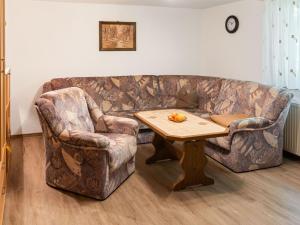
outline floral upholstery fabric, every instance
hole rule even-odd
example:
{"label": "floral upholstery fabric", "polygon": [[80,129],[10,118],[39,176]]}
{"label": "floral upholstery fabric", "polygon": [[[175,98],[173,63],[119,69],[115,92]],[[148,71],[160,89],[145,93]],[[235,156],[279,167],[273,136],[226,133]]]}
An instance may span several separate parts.
{"label": "floral upholstery fabric", "polygon": [[162,107],[165,108],[197,108],[198,104],[197,83],[196,77],[192,77],[186,78],[183,76],[160,76],[159,81],[160,93],[162,101]]}
{"label": "floral upholstery fabric", "polygon": [[135,111],[140,111],[144,110],[157,109],[161,108],[161,102],[159,90],[158,77],[156,76],[143,75],[139,76],[134,76],[134,79],[136,83],[136,91],[137,95],[135,107]]}
{"label": "floral upholstery fabric", "polygon": [[197,92],[199,96],[199,103],[198,108],[203,111],[211,113],[215,112],[214,111],[215,105],[217,102],[219,95],[221,87],[222,81],[224,79],[219,78],[205,77],[199,77],[198,80],[197,88]]}
{"label": "floral upholstery fabric", "polygon": [[119,168],[125,163],[127,162],[135,156],[137,150],[136,143],[136,137],[131,135],[115,133],[104,133],[103,135],[107,137],[109,141],[109,148],[108,146],[107,150],[109,153],[109,164],[112,172],[113,171]]}
{"label": "floral upholstery fabric", "polygon": [[85,97],[84,92],[77,88],[72,87],[67,90],[63,89],[55,91],[48,92],[42,95],[41,98],[49,101],[53,106],[53,110],[55,110],[56,115],[60,117],[62,121],[64,121],[65,128],[71,130],[79,130],[83,131],[94,132],[94,127],[89,112]]}
{"label": "floral upholstery fabric", "polygon": [[114,116],[105,115],[104,114],[103,119],[106,125],[107,131],[109,133],[118,133],[127,134],[133,136],[137,136],[139,130],[139,126],[137,121],[127,118],[118,117]]}
{"label": "floral upholstery fabric", "polygon": [[[138,128],[138,123],[133,119],[113,117],[104,115],[90,96],[80,89],[72,87],[45,93],[36,101],[36,106],[42,127],[46,150],[46,180],[49,185],[98,199],[102,200],[108,197],[135,169],[135,155],[137,148],[136,140]],[[94,126],[98,120],[102,120],[107,130],[97,133],[99,131]],[[82,117],[85,114],[86,118]]]}
{"label": "floral upholstery fabric", "polygon": [[237,120],[231,123],[229,129],[230,130],[229,135],[225,137],[221,137],[213,138],[208,139],[209,142],[219,146],[229,151],[230,151],[232,145],[232,141],[233,135],[237,132],[246,131],[250,131],[250,130],[254,131],[254,129],[263,128],[269,126],[272,122],[264,118],[260,117],[256,117],[252,118],[249,118],[245,119]]}
{"label": "floral upholstery fabric", "polygon": [[183,109],[186,111],[191,113],[204,119],[210,119],[211,113],[206,111],[204,111],[201,109],[195,108],[197,109]]}
{"label": "floral upholstery fabric", "polygon": [[196,76],[160,76],[159,81],[160,93],[162,101],[162,107],[167,108],[176,108],[193,109],[198,108],[203,111],[209,112],[213,112],[215,102],[217,99],[221,85],[221,78],[215,78]]}
{"label": "floral upholstery fabric", "polygon": [[96,126],[96,132],[115,133],[119,133],[126,134],[134,136],[137,136],[139,129],[139,127],[138,122],[132,119],[119,117],[106,115],[102,115],[98,120]]}
{"label": "floral upholstery fabric", "polygon": [[58,137],[60,141],[64,142],[68,144],[79,145],[85,147],[108,148],[110,144],[110,140],[104,136],[100,134],[83,131],[75,130],[64,130]]}
{"label": "floral upholstery fabric", "polygon": [[95,101],[98,106],[100,106],[103,113],[136,110],[140,110],[160,107],[160,100],[158,97],[158,78],[155,76],[150,76],[144,75],[142,76],[127,76],[105,77],[98,77],[90,78],[92,77],[80,78],[64,78],[52,79],[51,84],[52,90],[55,90],[68,87],[79,87],[88,93]]}
{"label": "floral upholstery fabric", "polygon": [[288,114],[289,106],[287,106],[282,112],[276,122],[266,126],[266,122],[260,123],[256,123],[255,127],[259,124],[263,127],[259,128],[246,128],[242,125],[243,129],[237,130],[232,134],[231,140],[230,151],[226,150],[218,145],[213,145],[208,143],[205,149],[206,153],[207,154],[227,167],[236,172],[243,172],[266,168],[277,166],[282,163],[283,139],[283,130],[286,118]]}
{"label": "floral upholstery fabric", "polygon": [[[72,86],[81,88],[87,92],[106,115],[134,118],[134,112],[159,108],[182,108],[199,116],[207,118],[212,114],[222,114],[243,113],[252,116],[252,118],[233,122],[230,127],[230,134],[226,137],[208,139],[210,145],[215,147],[206,151],[211,157],[219,161],[233,170],[239,172],[275,166],[282,160],[282,151],[281,138],[286,117],[288,113],[289,103],[292,96],[288,94],[283,90],[253,82],[241,81],[213,77],[193,76],[146,76],[106,77],[68,78],[54,79],[44,85],[44,90],[55,90]],[[141,128],[138,134],[138,143],[149,143],[153,138],[153,132],[146,126],[139,122]],[[105,129],[103,120],[98,120],[101,129]]]}
{"label": "floral upholstery fabric", "polygon": [[49,80],[47,83],[46,81],[43,85],[42,89],[42,93],[45,93],[53,90],[52,87],[51,83]]}
{"label": "floral upholstery fabric", "polygon": [[[132,119],[135,119],[134,115],[135,111],[123,111],[119,112],[111,112],[106,114],[108,115],[120,117],[124,117]],[[148,126],[144,124],[139,121],[136,121],[140,124],[139,125],[140,130],[149,130],[149,127]]]}
{"label": "floral upholstery fabric", "polygon": [[215,114],[226,114],[243,113],[255,117],[263,117],[270,120],[275,121],[279,116],[279,115],[286,106],[288,104],[289,98],[288,96],[284,95],[283,90],[253,82],[249,82],[233,80],[223,80],[221,89],[214,110]]}

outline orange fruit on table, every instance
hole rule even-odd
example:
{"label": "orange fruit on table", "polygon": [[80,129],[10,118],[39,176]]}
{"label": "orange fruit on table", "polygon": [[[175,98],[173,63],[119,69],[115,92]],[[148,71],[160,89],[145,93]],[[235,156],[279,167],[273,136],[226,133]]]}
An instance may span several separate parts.
{"label": "orange fruit on table", "polygon": [[175,120],[177,122],[182,122],[186,120],[186,116],[183,114],[180,113],[176,115]]}
{"label": "orange fruit on table", "polygon": [[170,121],[177,122],[182,122],[186,120],[186,116],[184,114],[180,113],[172,113],[172,114],[168,116],[168,118]]}

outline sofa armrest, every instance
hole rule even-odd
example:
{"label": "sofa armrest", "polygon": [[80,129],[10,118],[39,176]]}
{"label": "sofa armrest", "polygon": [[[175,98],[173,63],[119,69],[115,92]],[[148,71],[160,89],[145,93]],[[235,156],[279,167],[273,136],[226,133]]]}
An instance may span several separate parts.
{"label": "sofa armrest", "polygon": [[245,129],[257,129],[267,127],[273,123],[273,122],[265,118],[261,117],[253,117],[249,118],[243,119],[233,121],[230,125],[230,129],[231,131],[235,131]]}
{"label": "sofa armrest", "polygon": [[86,147],[92,147],[104,149],[109,147],[110,143],[109,138],[101,134],[88,132],[76,130],[64,130],[58,137],[61,142],[75,146]]}
{"label": "sofa armrest", "polygon": [[229,127],[229,133],[228,137],[231,139],[233,138],[234,134],[239,133],[237,132],[252,131],[261,130],[266,129],[274,124],[274,122],[262,117],[252,117],[250,118],[243,119],[239,120],[236,120],[231,123]]}
{"label": "sofa armrest", "polygon": [[126,134],[134,136],[137,136],[139,129],[139,125],[137,121],[136,120],[123,117],[119,117],[107,115],[102,115],[104,116],[100,118],[104,121],[106,128],[106,132],[113,133]]}

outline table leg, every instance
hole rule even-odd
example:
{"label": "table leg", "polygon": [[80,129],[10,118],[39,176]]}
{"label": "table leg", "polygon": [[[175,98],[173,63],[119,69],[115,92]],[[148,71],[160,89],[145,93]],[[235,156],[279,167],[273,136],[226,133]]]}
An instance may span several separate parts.
{"label": "table leg", "polygon": [[207,163],[207,159],[204,152],[204,141],[198,141],[196,142],[190,141],[184,143],[184,151],[180,160],[180,164],[183,170],[183,174],[179,177],[178,181],[173,185],[173,190],[176,191],[181,190],[187,187],[187,186],[202,185],[210,185],[214,183],[214,180],[206,176],[204,172],[204,169]]}
{"label": "table leg", "polygon": [[169,150],[171,144],[167,142],[164,138],[159,135],[155,133],[155,135],[152,143],[155,149],[155,153],[151,157],[146,160],[146,164],[152,164],[158,161],[169,159],[176,159],[172,153]]}

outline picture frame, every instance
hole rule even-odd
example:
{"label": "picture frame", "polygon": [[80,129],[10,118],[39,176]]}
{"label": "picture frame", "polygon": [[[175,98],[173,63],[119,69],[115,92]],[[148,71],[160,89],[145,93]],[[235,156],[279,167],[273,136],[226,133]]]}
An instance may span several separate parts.
{"label": "picture frame", "polygon": [[99,51],[136,51],[136,22],[122,22],[116,21],[118,22],[108,21],[99,21]]}

